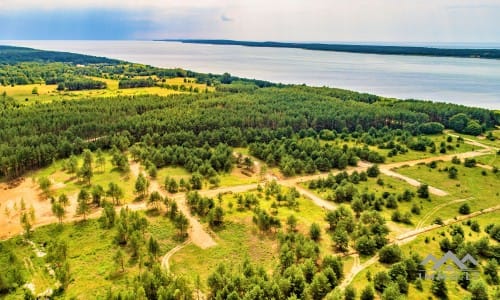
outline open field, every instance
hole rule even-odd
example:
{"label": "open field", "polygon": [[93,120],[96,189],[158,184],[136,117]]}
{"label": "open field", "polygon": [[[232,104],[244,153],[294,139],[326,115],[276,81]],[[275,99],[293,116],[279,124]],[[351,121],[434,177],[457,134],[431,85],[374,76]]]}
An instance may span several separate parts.
{"label": "open field", "polygon": [[[27,105],[33,103],[45,103],[57,100],[71,100],[83,98],[126,96],[153,95],[164,96],[189,92],[189,87],[196,88],[201,92],[210,91],[214,91],[214,87],[208,87],[204,84],[200,84],[191,82],[184,82],[184,78],[171,78],[165,82],[170,85],[183,86],[187,87],[185,92],[178,89],[159,87],[149,87],[118,89],[118,80],[108,79],[97,77],[88,77],[92,79],[106,82],[108,88],[102,89],[75,91],[57,91],[57,85],[35,84],[8,86],[0,86],[0,94],[5,93],[9,96],[14,98],[18,103]],[[37,95],[32,93],[35,87],[37,91]],[[188,79],[188,81],[192,81],[195,79]]]}
{"label": "open field", "polygon": [[[500,185],[500,175],[491,172],[478,167],[468,168],[461,165],[455,165],[450,162],[439,162],[434,170],[426,165],[418,165],[410,167],[403,167],[396,170],[397,172],[411,177],[428,184],[434,184],[438,183],[439,187],[447,191],[450,195],[443,197],[430,197],[434,205],[448,201],[449,202],[458,199],[467,199],[472,211],[475,211],[496,205],[500,202],[500,195],[498,189]],[[452,217],[458,213],[457,208],[461,204],[457,203],[444,207],[435,215],[444,219]],[[442,169],[454,167],[458,170],[457,179],[450,179],[447,172]]]}

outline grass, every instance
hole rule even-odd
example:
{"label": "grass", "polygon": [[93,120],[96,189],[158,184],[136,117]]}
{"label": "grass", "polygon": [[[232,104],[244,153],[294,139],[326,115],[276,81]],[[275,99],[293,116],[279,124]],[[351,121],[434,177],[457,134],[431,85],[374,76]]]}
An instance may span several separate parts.
{"label": "grass", "polygon": [[470,139],[476,141],[485,145],[494,147],[499,148],[500,148],[500,129],[494,129],[496,130],[491,130],[492,134],[496,137],[496,140],[492,141],[488,140],[490,139],[485,138],[485,134],[480,136],[475,136],[459,133],[457,133],[452,130],[447,130],[449,133],[461,136],[461,137]]}
{"label": "grass", "polygon": [[[84,222],[79,222],[72,224],[66,224],[62,226],[54,224],[38,228],[30,238],[43,250],[42,244],[56,238],[68,241],[68,261],[70,265],[71,282],[63,295],[69,299],[94,299],[104,296],[108,288],[125,288],[132,277],[138,274],[139,270],[138,266],[130,257],[126,250],[124,250],[126,261],[125,272],[121,273],[119,269],[113,261],[113,257],[119,247],[112,241],[116,229],[102,229],[96,219],[91,219]],[[30,245],[24,242],[21,236],[16,237],[1,243],[2,247],[7,247],[15,250],[16,254],[20,259],[29,258],[33,263],[34,269],[27,272],[28,282],[34,282],[37,294],[54,285],[54,280],[47,272],[44,258],[36,257]],[[176,231],[170,221],[163,217],[157,217],[147,216],[149,223],[146,235],[150,235],[159,241],[161,256],[178,244],[175,240]],[[19,291],[11,296],[13,300],[19,295]]]}
{"label": "grass", "polygon": [[[92,97],[138,96],[141,95],[151,95],[166,96],[174,94],[187,93],[188,90],[183,91],[160,87],[152,87],[121,89],[118,88],[118,80],[108,79],[97,77],[88,77],[92,79],[106,82],[107,88],[103,89],[76,91],[57,91],[57,85],[35,84],[8,86],[0,86],[0,95],[4,92],[9,96],[14,98],[18,103],[29,105],[35,103],[45,103],[57,100],[71,100]],[[184,83],[184,78],[171,78],[165,83],[172,85],[185,86],[189,89],[189,87],[198,88],[200,92],[210,91],[214,91],[214,87],[208,87],[204,84],[190,82]],[[38,94],[31,94],[34,88],[38,90]],[[191,78],[190,81],[195,80]]]}
{"label": "grass", "polygon": [[[498,188],[500,185],[500,174],[496,174],[478,167],[468,168],[461,165],[455,165],[450,162],[439,162],[436,169],[432,169],[425,165],[418,165],[410,167],[404,167],[397,169],[397,172],[416,179],[424,183],[435,186],[448,192],[450,195],[443,197],[431,196],[432,202],[436,205],[458,199],[472,198],[466,202],[470,205],[472,211],[476,211],[482,209],[494,206],[500,204],[500,195]],[[458,203],[443,207],[440,211],[435,215],[445,219],[454,217],[458,212],[457,207],[464,203]],[[458,171],[458,175],[457,179],[449,179],[447,171],[440,171],[447,167],[455,166]],[[435,218],[430,218],[431,222]]]}
{"label": "grass", "polygon": [[488,154],[490,155],[485,155],[477,157],[476,159],[479,163],[490,166],[500,168],[500,156],[496,154]]}
{"label": "grass", "polygon": [[[46,176],[53,181],[52,194],[56,197],[63,193],[64,193],[68,196],[78,193],[83,188],[88,187],[87,183],[81,181],[77,179],[75,174],[70,174],[62,169],[66,160],[58,160],[46,168],[35,172],[30,176],[37,179],[44,176]],[[127,173],[122,173],[114,168],[111,163],[111,155],[108,153],[103,153],[106,160],[104,168],[98,167],[94,161],[93,165],[94,169],[94,175],[91,180],[91,185],[101,185],[106,191],[110,182],[114,182],[120,186],[124,192],[124,198],[122,202],[128,203],[133,201],[135,199],[134,190],[135,179],[131,178],[131,175]],[[81,155],[76,158],[78,158],[78,166],[82,166],[83,160]]]}
{"label": "grass", "polygon": [[199,276],[202,283],[202,289],[206,289],[205,283],[208,277],[220,263],[228,263],[228,265],[235,267],[242,263],[247,256],[251,261],[259,264],[269,271],[273,270],[277,263],[277,242],[275,238],[268,236],[259,236],[255,231],[256,229],[248,223],[232,222],[227,222],[223,229],[217,232],[217,245],[204,250],[192,244],[190,244],[172,256],[170,261],[172,273],[185,276],[195,283],[196,276]]}
{"label": "grass", "polygon": [[[223,173],[217,176],[220,181],[218,186],[223,187],[235,186],[240,185],[245,185],[259,182],[258,174],[252,174],[252,176],[248,176],[242,173],[240,168],[235,167],[231,173]],[[158,170],[157,176],[157,180],[159,184],[163,185],[166,177],[169,177],[176,180],[178,183],[180,179],[184,179],[187,183],[191,177],[191,173],[185,169],[181,167],[165,167]],[[207,189],[214,188],[206,180],[204,183],[203,189]]]}

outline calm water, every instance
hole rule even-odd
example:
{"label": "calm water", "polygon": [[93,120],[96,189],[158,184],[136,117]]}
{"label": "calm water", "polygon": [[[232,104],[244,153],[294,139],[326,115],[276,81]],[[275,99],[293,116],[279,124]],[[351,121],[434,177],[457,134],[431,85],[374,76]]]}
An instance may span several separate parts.
{"label": "calm water", "polygon": [[488,108],[500,109],[500,60],[426,57],[412,56],[395,56],[313,51],[296,49],[256,48],[232,46],[186,44],[171,42],[138,41],[0,41],[0,44],[17,45],[41,49],[65,51],[115,58],[161,67],[179,67],[205,73],[219,73],[228,72],[236,76],[261,79],[276,82],[336,87],[405,99],[409,98],[435,100]]}

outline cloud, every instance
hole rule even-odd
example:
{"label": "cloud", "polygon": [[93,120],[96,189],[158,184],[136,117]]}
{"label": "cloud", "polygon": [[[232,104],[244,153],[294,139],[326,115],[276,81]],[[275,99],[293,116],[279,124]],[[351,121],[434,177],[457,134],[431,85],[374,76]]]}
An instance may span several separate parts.
{"label": "cloud", "polygon": [[225,14],[222,14],[220,17],[221,20],[225,22],[231,22],[235,19],[229,17]]}
{"label": "cloud", "polygon": [[94,38],[107,39],[205,38],[216,38],[262,40],[304,41],[433,42],[496,41],[500,35],[500,10],[497,0],[442,0],[433,2],[408,0],[310,0],[306,2],[302,0],[248,0],[104,0],[0,0],[0,39],[57,38],[90,39]]}

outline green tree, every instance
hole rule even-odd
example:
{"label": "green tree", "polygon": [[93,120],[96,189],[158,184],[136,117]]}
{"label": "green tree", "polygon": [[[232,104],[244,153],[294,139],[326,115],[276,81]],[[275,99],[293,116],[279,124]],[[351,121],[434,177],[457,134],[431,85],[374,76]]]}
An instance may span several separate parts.
{"label": "green tree", "polygon": [[155,259],[156,259],[159,253],[160,249],[160,247],[158,241],[151,236],[148,242],[148,250],[151,256]]}
{"label": "green tree", "polygon": [[470,207],[468,203],[466,203],[462,204],[459,208],[459,213],[465,215],[470,214],[471,212],[471,211]]}
{"label": "green tree", "polygon": [[181,213],[180,212],[174,220],[174,224],[177,230],[178,228],[179,232],[179,236],[184,237],[185,235],[185,233],[189,225],[189,221],[184,214]]}
{"label": "green tree", "polygon": [[344,300],[355,300],[356,298],[356,290],[350,285],[346,287],[344,291]]}
{"label": "green tree", "polygon": [[442,273],[437,273],[433,278],[432,283],[431,290],[434,295],[441,299],[446,299],[447,297],[447,289],[446,282]]}
{"label": "green tree", "polygon": [[65,166],[68,173],[72,174],[77,172],[78,168],[78,160],[76,156],[72,155],[71,155],[67,161]]}
{"label": "green tree", "polygon": [[69,199],[65,193],[63,193],[59,196],[58,201],[61,205],[65,207],[69,205]]}
{"label": "green tree", "polygon": [[449,127],[459,133],[463,132],[467,125],[469,121],[469,117],[466,114],[462,113],[458,113],[450,118],[449,121]]}
{"label": "green tree", "polygon": [[149,199],[148,200],[148,205],[150,205],[155,209],[159,209],[159,205],[161,204],[163,199],[159,192],[157,191],[153,191],[150,195]]}
{"label": "green tree", "polygon": [[91,178],[93,177],[93,166],[92,168],[93,158],[92,154],[89,149],[85,149],[83,153],[83,164],[79,171],[79,175],[85,180],[86,180],[88,185],[90,185]]}
{"label": "green tree", "polygon": [[427,184],[421,184],[417,190],[417,193],[418,197],[426,199],[429,198],[429,188]]}
{"label": "green tree", "polygon": [[334,232],[332,236],[333,240],[335,244],[335,247],[338,251],[345,252],[348,250],[349,237],[347,231],[342,227],[337,227]]}
{"label": "green tree", "polygon": [[296,229],[297,223],[297,219],[294,215],[290,215],[287,219],[287,224],[289,233],[290,232],[295,232],[297,228]]}
{"label": "green tree", "polygon": [[56,202],[52,203],[52,212],[58,219],[60,224],[62,221],[64,217],[66,212],[64,207],[60,202],[54,201]]}
{"label": "green tree", "polygon": [[100,148],[96,150],[96,163],[100,168],[102,172],[105,172],[105,168],[106,160],[104,154]]}
{"label": "green tree", "polygon": [[331,286],[329,282],[328,283],[328,278],[321,272],[315,274],[310,285],[310,288],[312,299],[318,300],[323,299],[326,295],[331,289]]}
{"label": "green tree", "polygon": [[371,166],[367,169],[367,173],[366,171],[368,177],[377,177],[380,173],[380,172],[379,168],[377,164],[375,164]]}
{"label": "green tree", "polygon": [[488,292],[488,288],[486,284],[481,280],[476,280],[472,282],[471,282],[468,288],[468,289],[471,294],[471,300],[487,300],[489,299]]}
{"label": "green tree", "polygon": [[[376,273],[373,280],[375,289],[380,292],[382,292],[388,287],[391,282],[391,279],[387,273],[388,272],[382,271]],[[399,292],[399,286],[398,288],[398,294]]]}
{"label": "green tree", "polygon": [[142,198],[144,198],[148,192],[149,183],[148,181],[142,173],[140,173],[137,178],[135,184],[135,192]]}
{"label": "green tree", "polygon": [[480,124],[477,121],[473,120],[469,120],[467,124],[467,125],[463,131],[466,134],[472,135],[476,136],[482,133],[482,128]]}
{"label": "green tree", "polygon": [[125,272],[124,265],[125,260],[123,252],[121,249],[118,249],[118,250],[114,256],[113,258],[116,265],[117,265],[121,268],[121,272]]}
{"label": "green tree", "polygon": [[78,195],[77,202],[77,206],[76,213],[77,215],[81,215],[83,216],[83,220],[86,220],[86,215],[91,212],[90,211],[90,207],[88,203],[90,196],[87,190],[85,189],[80,190],[80,191]]}
{"label": "green tree", "polygon": [[202,175],[196,172],[197,173],[193,173],[190,179],[191,188],[195,190],[198,190],[202,189],[203,185],[203,179]]}
{"label": "green tree", "polygon": [[94,185],[91,190],[92,202],[96,205],[100,206],[102,198],[105,194],[104,188],[100,185]]}
{"label": "green tree", "polygon": [[379,252],[379,261],[383,263],[387,263],[391,264],[397,262],[401,260],[403,255],[401,250],[398,245],[385,245]]}
{"label": "green tree", "polygon": [[309,234],[310,238],[315,241],[319,241],[321,238],[321,228],[319,224],[314,222],[313,222],[310,227]]}
{"label": "green tree", "polygon": [[50,192],[52,183],[51,182],[47,177],[43,176],[38,179],[38,183],[40,188],[43,192],[46,197],[50,196]]}
{"label": "green tree", "polygon": [[360,298],[360,300],[373,300],[374,298],[375,297],[373,287],[372,289],[371,285],[367,285],[363,290],[361,293]]}
{"label": "green tree", "polygon": [[112,198],[114,205],[118,205],[120,204],[120,200],[123,198],[124,194],[123,190],[117,184],[113,182],[110,182],[108,185],[108,189],[106,193],[106,194]]}
{"label": "green tree", "polygon": [[30,218],[27,212],[22,212],[20,216],[20,221],[25,231],[25,236],[30,238],[32,226]]}

